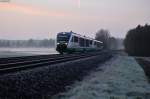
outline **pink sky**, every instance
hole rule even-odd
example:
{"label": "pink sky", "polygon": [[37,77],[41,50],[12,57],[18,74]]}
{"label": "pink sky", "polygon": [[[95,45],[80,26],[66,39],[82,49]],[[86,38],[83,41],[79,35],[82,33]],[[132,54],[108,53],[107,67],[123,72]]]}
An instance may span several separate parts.
{"label": "pink sky", "polygon": [[20,13],[29,15],[40,16],[52,16],[56,17],[69,16],[69,13],[62,12],[58,11],[50,11],[46,9],[32,6],[20,4],[14,3],[0,3],[0,10],[7,11],[13,11],[15,13]]}
{"label": "pink sky", "polygon": [[71,31],[71,30],[78,33],[89,36],[94,37],[96,31],[97,31],[102,28],[107,29],[109,30],[112,36],[119,37],[124,37],[126,33],[130,28],[134,28],[136,25],[141,24],[143,25],[150,22],[150,6],[149,8],[150,1],[148,0],[112,0],[114,1],[106,0],[52,0],[31,0],[33,1],[25,0],[11,0],[11,2],[7,3],[0,3],[0,28],[1,26],[0,33],[0,39],[26,39],[33,38],[37,39],[50,38],[55,38],[55,37],[58,32],[65,31]]}

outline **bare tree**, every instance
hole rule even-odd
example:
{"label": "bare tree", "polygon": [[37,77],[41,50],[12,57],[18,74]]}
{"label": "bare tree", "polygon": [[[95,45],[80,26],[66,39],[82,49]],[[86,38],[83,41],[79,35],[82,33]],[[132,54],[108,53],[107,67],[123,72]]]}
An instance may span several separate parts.
{"label": "bare tree", "polygon": [[119,45],[118,46],[119,39],[118,39],[114,37],[110,37],[109,40],[109,49],[116,50],[117,50]]}
{"label": "bare tree", "polygon": [[109,31],[104,29],[102,29],[100,30],[96,33],[95,39],[103,42],[104,48],[107,49],[109,45],[108,46],[110,35]]}

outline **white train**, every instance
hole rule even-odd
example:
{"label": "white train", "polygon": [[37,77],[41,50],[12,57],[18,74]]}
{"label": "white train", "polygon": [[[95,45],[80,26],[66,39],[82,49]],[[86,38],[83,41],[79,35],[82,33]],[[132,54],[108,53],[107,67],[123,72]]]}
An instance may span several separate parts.
{"label": "white train", "polygon": [[87,52],[92,51],[99,50],[103,49],[103,42],[97,40],[84,36],[81,35],[73,32],[72,31],[70,32],[61,32],[57,34],[57,43],[56,50],[60,53],[62,54],[65,53],[82,52]]}

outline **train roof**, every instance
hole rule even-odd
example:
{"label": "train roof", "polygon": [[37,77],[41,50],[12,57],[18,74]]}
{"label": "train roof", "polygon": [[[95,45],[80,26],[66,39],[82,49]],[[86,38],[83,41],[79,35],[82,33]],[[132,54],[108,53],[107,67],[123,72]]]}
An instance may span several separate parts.
{"label": "train roof", "polygon": [[69,32],[61,32],[57,34],[63,34],[74,35],[82,38],[86,38],[92,40],[96,42],[102,43],[104,42],[99,41],[89,37],[78,34],[71,31]]}

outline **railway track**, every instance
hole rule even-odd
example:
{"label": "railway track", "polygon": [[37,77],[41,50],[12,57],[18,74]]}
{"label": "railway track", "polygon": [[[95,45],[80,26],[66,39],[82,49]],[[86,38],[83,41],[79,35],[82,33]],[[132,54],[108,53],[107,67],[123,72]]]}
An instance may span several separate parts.
{"label": "railway track", "polygon": [[48,55],[32,56],[19,57],[9,58],[1,58],[0,61],[0,74],[4,74],[12,72],[16,72],[19,71],[33,68],[37,67],[46,66],[59,63],[75,60],[79,59],[93,56],[99,55],[103,52],[97,52],[95,53],[78,54],[62,55],[55,54],[53,55]]}

